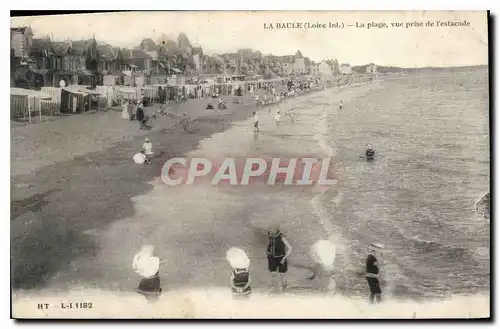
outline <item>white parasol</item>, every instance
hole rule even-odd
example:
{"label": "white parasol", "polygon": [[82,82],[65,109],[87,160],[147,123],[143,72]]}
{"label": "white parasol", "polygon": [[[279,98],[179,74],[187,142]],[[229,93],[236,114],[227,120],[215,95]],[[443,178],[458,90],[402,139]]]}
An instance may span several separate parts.
{"label": "white parasol", "polygon": [[333,270],[333,264],[335,260],[336,255],[336,251],[335,247],[333,243],[327,240],[320,240],[311,246],[310,251],[310,255],[314,262],[320,264],[327,270]]}
{"label": "white parasol", "polygon": [[248,257],[245,252],[242,249],[233,247],[226,252],[226,257],[228,261],[232,268],[236,269],[240,269],[247,268],[250,266],[250,261]]}

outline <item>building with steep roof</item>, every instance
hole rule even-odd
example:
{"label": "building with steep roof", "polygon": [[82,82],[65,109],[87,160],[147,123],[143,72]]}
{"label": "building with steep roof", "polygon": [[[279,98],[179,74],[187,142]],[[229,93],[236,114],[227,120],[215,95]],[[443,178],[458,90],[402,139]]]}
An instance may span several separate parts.
{"label": "building with steep roof", "polygon": [[149,52],[158,50],[158,46],[151,38],[147,38],[143,40],[142,40],[138,48],[146,52]]}
{"label": "building with steep roof", "polygon": [[30,51],[33,44],[33,39],[34,35],[32,29],[29,27],[18,27],[10,29],[10,34],[11,48],[14,49],[14,53],[15,57],[23,58],[28,56]]}
{"label": "building with steep roof", "polygon": [[187,36],[183,33],[179,33],[178,37],[177,38],[177,46],[179,49],[183,49],[192,48],[192,46]]}
{"label": "building with steep roof", "polygon": [[317,72],[315,73],[325,76],[333,76],[334,74],[333,68],[325,61],[323,61],[317,65]]}
{"label": "building with steep roof", "polygon": [[99,54],[99,69],[101,73],[105,74],[115,72],[119,70],[116,64],[116,57],[117,53],[115,49],[111,45],[105,44],[97,45],[97,49]]}
{"label": "building with steep roof", "polygon": [[152,56],[145,52],[139,49],[127,49],[123,48],[122,51],[122,55],[124,59],[128,64],[136,67],[136,69],[140,71],[149,70],[152,68]]}

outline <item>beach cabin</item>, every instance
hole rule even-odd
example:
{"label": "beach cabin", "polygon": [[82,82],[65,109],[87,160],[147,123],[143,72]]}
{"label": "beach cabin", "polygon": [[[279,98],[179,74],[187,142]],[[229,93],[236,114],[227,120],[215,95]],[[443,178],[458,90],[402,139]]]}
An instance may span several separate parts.
{"label": "beach cabin", "polygon": [[61,102],[60,113],[76,113],[91,110],[93,102],[93,96],[99,96],[100,93],[81,87],[71,87],[67,88],[62,88],[61,93]]}
{"label": "beach cabin", "polygon": [[19,88],[10,88],[10,98],[11,118],[14,119],[24,118],[29,120],[30,123],[33,116],[37,115],[41,122],[42,111],[41,100],[48,100],[52,99],[52,96],[46,93],[41,92],[27,89]]}

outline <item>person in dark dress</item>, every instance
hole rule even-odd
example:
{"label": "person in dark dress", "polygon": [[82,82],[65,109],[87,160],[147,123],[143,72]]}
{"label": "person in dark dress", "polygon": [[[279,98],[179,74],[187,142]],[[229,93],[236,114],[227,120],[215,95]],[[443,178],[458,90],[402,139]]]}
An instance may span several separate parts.
{"label": "person in dark dress", "polygon": [[291,252],[292,248],[284,236],[282,232],[278,229],[273,229],[269,234],[269,241],[266,253],[268,260],[268,270],[272,273],[273,279],[273,286],[276,287],[276,273],[279,273],[280,281],[282,289],[286,288],[286,280],[285,275],[288,269],[288,264],[287,259]]}
{"label": "person in dark dress", "polygon": [[160,267],[162,263],[158,257],[154,256],[154,246],[147,245],[142,248],[140,252],[135,255],[133,261],[133,270],[142,277],[137,288],[137,292],[145,297],[150,302],[157,300],[162,291],[160,284],[160,279],[159,275]]}
{"label": "person in dark dress", "polygon": [[136,116],[137,121],[141,122],[140,123],[140,127],[141,129],[145,127],[145,116],[143,108],[143,104],[141,103],[139,103],[137,107]]}
{"label": "person in dark dress", "polygon": [[233,297],[238,298],[242,297],[246,298],[250,296],[252,292],[251,289],[251,280],[249,271],[248,267],[243,269],[234,269],[231,274],[230,281],[231,288],[233,295]]}
{"label": "person in dark dress", "polygon": [[369,255],[367,256],[366,263],[366,278],[370,291],[370,303],[377,303],[381,302],[381,296],[382,292],[380,287],[379,278],[379,268],[377,263],[377,259],[374,254],[374,250],[371,250]]}

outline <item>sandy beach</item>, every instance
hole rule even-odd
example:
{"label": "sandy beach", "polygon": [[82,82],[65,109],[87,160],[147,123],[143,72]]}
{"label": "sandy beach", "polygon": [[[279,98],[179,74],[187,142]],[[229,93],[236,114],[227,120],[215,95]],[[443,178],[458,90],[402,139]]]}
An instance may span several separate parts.
{"label": "sandy beach", "polygon": [[[120,113],[115,111],[87,115],[93,118],[129,127],[127,138],[117,133],[101,144],[86,145],[88,152],[73,159],[60,157],[59,162],[45,165],[26,174],[13,177],[12,183],[31,188],[12,188],[11,218],[13,286],[16,295],[56,292],[73,294],[87,291],[86,296],[96,301],[101,300],[90,293],[94,290],[132,295],[139,280],[131,269],[131,257],[144,244],[155,244],[159,255],[168,262],[160,271],[165,302],[172,303],[175,296],[191,291],[200,296],[213,293],[204,289],[223,290],[228,284],[228,265],[223,253],[231,246],[244,246],[252,260],[251,270],[256,300],[268,294],[269,278],[265,259],[266,227],[278,219],[294,247],[288,278],[291,283],[286,297],[299,300],[303,294],[321,294],[321,283],[304,280],[310,273],[308,251],[310,244],[321,236],[334,239],[338,247],[337,266],[341,269],[360,266],[359,243],[365,243],[363,234],[373,231],[373,227],[357,228],[370,223],[357,209],[370,213],[380,202],[380,209],[390,207],[381,202],[367,199],[380,192],[367,192],[365,185],[356,186],[357,176],[364,175],[364,180],[376,179],[377,175],[368,175],[374,168],[360,169],[359,156],[353,161],[353,150],[367,139],[360,134],[368,134],[379,145],[388,140],[382,131],[370,131],[359,124],[364,120],[381,129],[403,129],[395,133],[391,143],[404,143],[405,128],[396,126],[388,120],[393,103],[381,104],[392,87],[404,85],[396,80],[319,91],[285,100],[281,108],[297,107],[299,124],[284,123],[277,128],[268,109],[275,106],[260,107],[262,130],[257,137],[252,131],[252,120],[248,118],[256,107],[249,96],[243,104],[233,105],[228,100],[228,111],[205,111],[202,105],[188,102],[172,110],[175,116],[159,117],[155,129],[145,132],[139,130],[136,124],[119,119]],[[345,197],[338,210],[333,211],[331,202],[315,204],[311,192],[301,193],[290,190],[223,190],[205,186],[169,188],[159,178],[162,163],[169,157],[189,155],[216,156],[271,150],[290,155],[298,149],[315,154],[329,147],[328,137],[336,141],[344,177]],[[387,293],[396,295],[390,302],[409,301],[408,316],[413,317],[412,311],[426,317],[417,301],[425,292],[438,299],[444,296],[455,298],[452,290],[424,286],[415,292],[408,289],[400,278],[412,269],[401,268],[389,274],[394,281]],[[340,269],[336,275],[339,303],[351,305],[354,297],[363,309],[364,283]],[[151,166],[135,166],[130,157],[140,146],[146,136],[150,138],[158,155]],[[180,126],[175,126],[179,116],[188,112],[193,116],[193,132],[187,135]],[[403,227],[404,220],[395,225],[378,220],[378,225],[389,225],[379,235],[386,241],[394,228]],[[456,246],[444,246],[434,257],[435,261],[456,252]],[[212,297],[198,297],[188,301],[196,306],[205,298],[225,302],[225,292]],[[383,160],[379,165],[392,177],[394,168]],[[485,282],[481,269],[476,277],[479,291]],[[401,191],[394,201],[411,192],[395,187],[387,191]],[[410,243],[427,245],[431,243],[416,236]],[[381,113],[380,117],[363,115],[361,109]],[[470,194],[482,187],[481,179],[470,187]],[[482,126],[470,126],[481,140]],[[338,113],[335,106],[342,100],[346,109]],[[389,144],[385,151],[401,150],[400,146]],[[209,314],[207,309],[199,310],[195,314]],[[476,262],[462,252],[467,262]],[[484,304],[488,297],[477,296]],[[406,159],[396,153],[394,159]]]}
{"label": "sandy beach", "polygon": [[[228,110],[204,110],[207,99],[192,100],[169,108],[170,115],[159,115],[153,129],[148,131],[139,129],[139,123],[121,119],[119,111],[83,114],[11,129],[12,142],[11,177],[11,224],[13,271],[13,285],[15,289],[26,289],[41,288],[55,275],[65,272],[71,276],[72,270],[64,265],[78,259],[96,255],[102,251],[94,236],[116,221],[125,219],[140,226],[150,227],[151,223],[146,224],[136,208],[135,197],[149,194],[154,189],[150,182],[157,181],[164,161],[173,156],[181,156],[197,148],[199,141],[230,128],[231,124],[248,118],[256,108],[254,99],[247,93],[240,104],[233,104],[231,96],[224,98],[228,105]],[[151,166],[138,166],[133,164],[132,155],[140,149],[145,137],[151,138],[156,155]],[[192,117],[192,133],[187,133],[177,124],[184,112]],[[86,270],[79,267],[78,272],[91,279],[95,264],[89,264]],[[145,108],[146,115],[154,114],[156,107]],[[264,113],[275,105],[259,107]],[[143,227],[130,228],[130,232],[138,233]],[[175,240],[170,234],[164,237],[165,242]],[[348,87],[330,89],[341,92]],[[55,279],[65,287],[68,282]]]}

